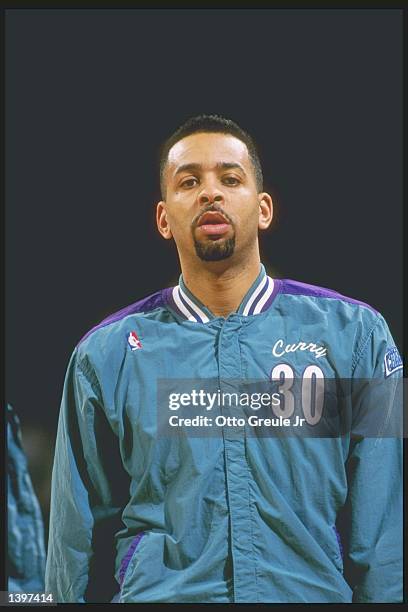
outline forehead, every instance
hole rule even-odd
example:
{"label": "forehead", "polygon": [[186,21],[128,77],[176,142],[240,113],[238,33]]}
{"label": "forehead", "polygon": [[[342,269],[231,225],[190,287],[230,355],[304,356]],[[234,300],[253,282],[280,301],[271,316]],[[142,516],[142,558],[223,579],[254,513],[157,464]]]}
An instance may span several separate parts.
{"label": "forehead", "polygon": [[235,162],[239,163],[246,168],[250,168],[251,164],[248,153],[247,146],[239,139],[229,134],[215,133],[195,133],[184,138],[177,142],[170,150],[168,156],[168,169],[170,174],[176,172],[178,167],[183,164],[196,163],[210,168],[214,166],[219,162]]}

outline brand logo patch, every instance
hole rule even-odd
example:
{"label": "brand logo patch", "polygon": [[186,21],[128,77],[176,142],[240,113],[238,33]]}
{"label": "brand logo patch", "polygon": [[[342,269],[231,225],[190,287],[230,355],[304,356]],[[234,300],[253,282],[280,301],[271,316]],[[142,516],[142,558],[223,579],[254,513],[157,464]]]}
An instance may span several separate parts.
{"label": "brand logo patch", "polygon": [[384,360],[385,372],[385,377],[387,377],[397,370],[402,369],[403,366],[401,357],[396,346],[389,348],[385,354]]}
{"label": "brand logo patch", "polygon": [[142,348],[142,346],[141,342],[136,333],[137,332],[131,331],[127,337],[127,341],[132,351],[134,351]]}

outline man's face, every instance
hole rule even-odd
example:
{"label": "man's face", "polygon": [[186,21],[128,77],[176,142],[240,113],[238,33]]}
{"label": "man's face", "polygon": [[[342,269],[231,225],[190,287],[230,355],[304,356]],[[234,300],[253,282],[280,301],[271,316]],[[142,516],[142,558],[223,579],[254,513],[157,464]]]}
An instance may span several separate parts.
{"label": "man's face", "polygon": [[242,253],[256,244],[260,217],[260,203],[264,194],[258,194],[253,167],[246,145],[232,135],[217,133],[197,133],[181,139],[169,151],[167,167],[165,172],[166,200],[158,204],[158,219],[159,231],[167,238],[173,237],[182,258],[198,257],[205,261],[217,261],[231,257],[235,252]]}

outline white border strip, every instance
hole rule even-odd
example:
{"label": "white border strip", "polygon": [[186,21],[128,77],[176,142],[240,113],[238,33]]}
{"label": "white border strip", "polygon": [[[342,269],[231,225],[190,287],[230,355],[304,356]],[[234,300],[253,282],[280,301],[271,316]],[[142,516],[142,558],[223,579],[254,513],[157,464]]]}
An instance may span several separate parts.
{"label": "white border strip", "polygon": [[249,311],[252,305],[256,298],[262,290],[265,285],[266,284],[268,278],[265,274],[265,276],[261,283],[260,283],[247,303],[242,314],[245,316],[248,316]]}
{"label": "white border strip", "polygon": [[172,295],[174,300],[176,304],[180,310],[186,317],[188,319],[191,321],[197,322],[197,320],[185,307],[180,298],[178,294],[179,286],[175,286],[173,289]]}
{"label": "white border strip", "polygon": [[180,285],[179,286],[179,290],[181,294],[185,300],[191,307],[195,312],[201,319],[203,323],[205,323],[209,322],[209,319],[205,313],[188,297],[182,289]]}
{"label": "white border strip", "polygon": [[274,287],[274,280],[268,276],[267,278],[269,283],[269,286],[265,293],[260,300],[254,310],[253,314],[259,314],[261,311],[264,305],[271,295],[273,291]]}

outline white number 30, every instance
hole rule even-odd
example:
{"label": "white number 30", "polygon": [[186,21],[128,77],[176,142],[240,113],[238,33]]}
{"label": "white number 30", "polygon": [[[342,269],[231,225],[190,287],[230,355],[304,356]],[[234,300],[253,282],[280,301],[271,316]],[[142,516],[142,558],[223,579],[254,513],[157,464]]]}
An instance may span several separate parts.
{"label": "white number 30", "polygon": [[[307,423],[310,425],[316,425],[320,420],[322,415],[324,400],[324,390],[325,384],[323,371],[318,366],[312,365],[308,365],[304,371],[302,376],[301,393],[301,404],[303,413]],[[291,366],[287,364],[282,363],[275,366],[271,372],[271,380],[275,382],[280,382],[278,392],[284,396],[284,404],[282,408],[279,406],[271,406],[276,416],[281,416],[288,419],[293,413],[295,408],[295,398],[292,390],[295,374]]]}

